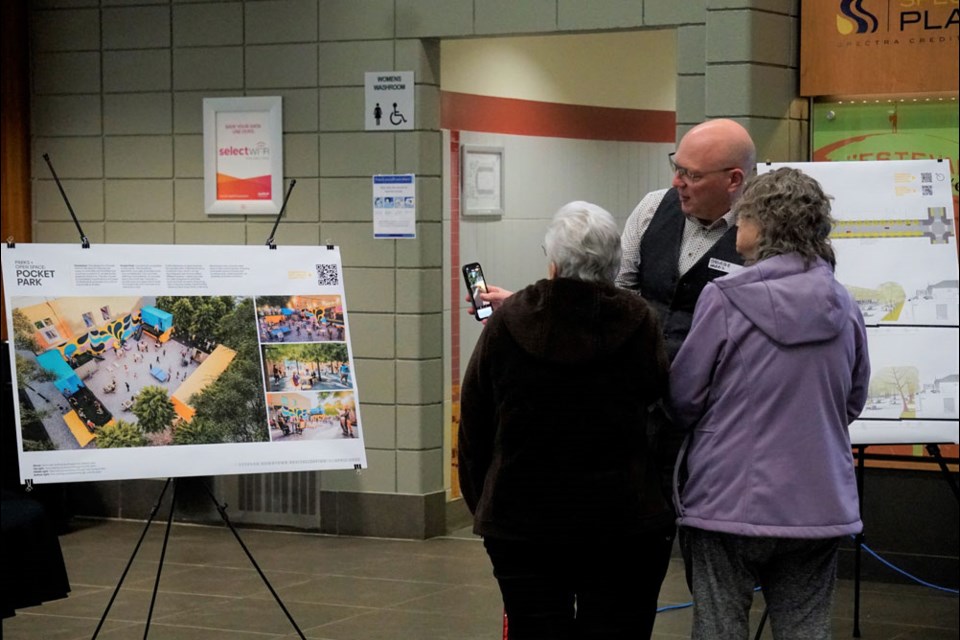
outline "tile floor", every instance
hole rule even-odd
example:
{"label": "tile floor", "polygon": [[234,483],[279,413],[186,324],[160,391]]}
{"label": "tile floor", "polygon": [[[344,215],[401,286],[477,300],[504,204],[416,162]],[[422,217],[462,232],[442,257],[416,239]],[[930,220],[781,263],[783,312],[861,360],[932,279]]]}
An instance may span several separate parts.
{"label": "tile floor", "polygon": [[[481,543],[465,529],[425,541],[335,537],[297,533],[240,529],[240,535],[307,639],[318,640],[441,640],[500,639],[502,630],[500,597]],[[290,639],[299,637],[227,527],[173,525],[147,637],[159,640]],[[19,611],[2,623],[6,640],[66,640],[91,638],[142,531],[143,523],[76,519],[60,539],[72,587],[70,597]],[[957,640],[958,636],[958,598],[923,586],[864,583],[860,625],[863,639]],[[99,634],[105,640],[142,638],[161,551],[164,523],[153,523]],[[691,608],[664,611],[658,617],[654,637],[660,639],[688,637]],[[834,638],[852,638],[852,582],[841,581],[834,617]],[[663,607],[689,602],[680,559],[673,561],[660,595]],[[763,610],[759,596],[753,605],[756,625]],[[762,637],[772,638],[768,624]]]}

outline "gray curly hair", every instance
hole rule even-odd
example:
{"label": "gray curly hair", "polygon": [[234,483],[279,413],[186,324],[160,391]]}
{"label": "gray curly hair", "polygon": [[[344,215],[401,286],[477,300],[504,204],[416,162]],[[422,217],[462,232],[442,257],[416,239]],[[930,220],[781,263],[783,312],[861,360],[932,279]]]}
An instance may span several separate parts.
{"label": "gray curly hair", "polygon": [[836,258],[829,237],[834,221],[831,215],[830,197],[825,194],[817,181],[795,168],[782,167],[773,171],[753,177],[747,183],[741,196],[734,206],[739,220],[748,220],[759,226],[757,260],[788,253],[799,253],[808,264],[820,256],[835,268]]}

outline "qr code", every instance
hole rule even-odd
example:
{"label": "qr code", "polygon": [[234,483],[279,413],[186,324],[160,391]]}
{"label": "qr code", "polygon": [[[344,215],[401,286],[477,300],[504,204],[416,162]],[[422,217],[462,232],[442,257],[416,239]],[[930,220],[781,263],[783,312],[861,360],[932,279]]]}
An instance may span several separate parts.
{"label": "qr code", "polygon": [[318,285],[323,286],[334,286],[339,285],[338,273],[336,264],[317,264],[316,268],[318,276]]}
{"label": "qr code", "polygon": [[932,183],[932,174],[929,172],[920,172],[922,184],[923,183]]}
{"label": "qr code", "polygon": [[932,196],[933,194],[933,187],[929,185],[921,185],[921,190],[922,196]]}

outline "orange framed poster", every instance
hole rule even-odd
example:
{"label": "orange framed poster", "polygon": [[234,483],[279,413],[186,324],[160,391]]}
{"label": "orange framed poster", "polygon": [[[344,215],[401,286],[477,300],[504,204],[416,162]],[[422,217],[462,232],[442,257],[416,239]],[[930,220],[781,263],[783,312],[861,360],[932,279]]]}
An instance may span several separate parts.
{"label": "orange framed poster", "polygon": [[282,206],[283,153],[282,144],[282,114],[280,97],[204,99],[204,165],[205,209],[207,214],[277,214]]}

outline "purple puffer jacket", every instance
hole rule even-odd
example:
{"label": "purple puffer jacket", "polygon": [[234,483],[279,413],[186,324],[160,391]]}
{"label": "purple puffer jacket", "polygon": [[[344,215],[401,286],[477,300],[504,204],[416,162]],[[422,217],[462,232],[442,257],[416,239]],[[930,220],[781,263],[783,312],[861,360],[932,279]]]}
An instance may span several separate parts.
{"label": "purple puffer jacket", "polygon": [[825,538],[857,533],[862,529],[848,426],[859,414],[866,401],[870,372],[864,321],[851,295],[836,281],[828,263],[819,259],[807,268],[799,254],[775,256],[712,282],[704,289],[696,307],[692,327],[670,370],[671,401],[678,426],[689,432],[678,461],[674,497],[680,525],[752,537]]}

